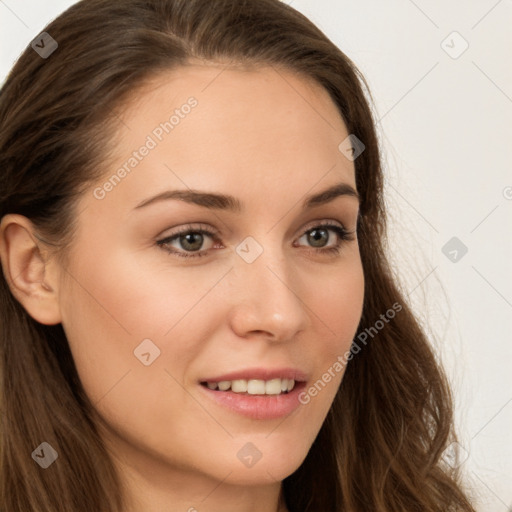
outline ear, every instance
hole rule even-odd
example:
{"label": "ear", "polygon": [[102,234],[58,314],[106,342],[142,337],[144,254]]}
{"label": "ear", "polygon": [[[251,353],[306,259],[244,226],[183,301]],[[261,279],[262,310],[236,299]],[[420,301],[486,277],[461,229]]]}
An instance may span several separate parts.
{"label": "ear", "polygon": [[46,244],[35,237],[33,225],[28,218],[17,214],[6,214],[0,222],[0,257],[5,278],[12,293],[32,318],[43,324],[50,325],[61,323],[60,310],[58,296],[57,261],[51,257]]}

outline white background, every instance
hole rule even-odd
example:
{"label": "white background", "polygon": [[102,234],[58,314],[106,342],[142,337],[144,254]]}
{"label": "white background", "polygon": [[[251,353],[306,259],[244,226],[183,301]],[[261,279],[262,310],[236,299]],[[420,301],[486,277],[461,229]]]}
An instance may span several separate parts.
{"label": "white background", "polygon": [[[430,334],[447,369],[456,399],[456,419],[462,448],[468,453],[462,466],[467,483],[476,490],[478,512],[506,512],[512,510],[512,142],[512,4],[510,0],[432,1],[392,0],[385,1],[286,0],[307,16],[354,61],[367,79],[375,102],[375,114],[383,151],[387,202],[390,214],[389,237],[390,253],[404,290]],[[0,0],[0,80],[4,79],[16,58],[51,19],[75,2],[63,0],[39,1]],[[442,247],[455,236],[469,249],[463,257],[458,251],[455,263],[442,253]],[[464,39],[469,46],[460,56],[453,58],[464,47]]]}

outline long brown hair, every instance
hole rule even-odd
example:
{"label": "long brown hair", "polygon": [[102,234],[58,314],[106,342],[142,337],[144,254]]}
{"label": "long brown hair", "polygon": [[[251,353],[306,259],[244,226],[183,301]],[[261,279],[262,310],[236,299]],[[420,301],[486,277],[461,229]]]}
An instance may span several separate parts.
{"label": "long brown hair", "polygon": [[[347,127],[366,147],[355,160],[356,182],[361,202],[358,236],[365,279],[365,300],[359,331],[358,353],[352,358],[326,420],[301,467],[283,481],[283,493],[290,512],[434,512],[475,511],[461,489],[458,472],[443,462],[443,450],[455,440],[450,389],[423,331],[395,281],[385,253],[386,222],[382,192],[383,184],[379,149],[370,103],[371,95],[364,78],[350,60],[302,14],[278,0],[81,0],[43,29],[58,43],[58,48],[45,59],[29,46],[21,55],[0,92],[0,217],[13,212],[30,218],[38,234],[61,251],[71,242],[76,218],[75,200],[89,183],[105,172],[109,138],[118,122],[115,110],[151,76],[186,64],[189,59],[272,66],[276,69],[290,70],[316,81],[328,91]],[[0,310],[2,329],[0,348],[1,394],[0,510],[7,512],[55,512],[123,511],[121,481],[97,432],[95,411],[81,385],[61,324],[45,326],[32,319],[12,294],[3,275],[0,279]],[[44,440],[59,452],[59,462],[42,471],[30,455]],[[376,326],[381,316],[396,304],[402,306],[393,318]]]}

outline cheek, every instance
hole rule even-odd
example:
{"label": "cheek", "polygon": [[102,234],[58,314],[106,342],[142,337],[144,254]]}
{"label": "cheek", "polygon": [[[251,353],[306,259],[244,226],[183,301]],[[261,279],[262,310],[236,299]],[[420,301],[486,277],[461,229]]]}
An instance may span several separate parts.
{"label": "cheek", "polygon": [[93,403],[99,400],[115,386],[127,388],[123,381],[137,383],[135,391],[149,385],[154,389],[162,389],[162,382],[153,382],[157,373],[168,386],[169,376],[163,372],[164,368],[171,368],[175,378],[182,382],[185,368],[196,356],[200,341],[191,336],[185,342],[178,337],[187,321],[187,315],[200,300],[206,286],[191,286],[187,274],[177,271],[172,273],[141,262],[132,254],[119,254],[112,250],[92,257],[76,258],[73,265],[69,270],[70,277],[63,289],[61,300],[62,322],[81,381]]}
{"label": "cheek", "polygon": [[[330,269],[328,274],[317,275],[308,282],[307,305],[315,322],[314,334],[309,337],[308,359],[315,362],[316,372],[308,386],[299,397],[299,401],[308,412],[308,416],[317,418],[319,428],[331,406],[343,377],[348,362],[347,358],[361,318],[364,299],[364,274],[359,257],[355,257],[346,262],[341,269]],[[316,281],[316,288],[312,285]]]}
{"label": "cheek", "polygon": [[359,258],[355,257],[346,263],[341,270],[334,269],[316,278],[316,290],[311,281],[308,285],[310,300],[307,304],[316,320],[319,327],[326,334],[321,345],[330,357],[338,355],[348,349],[355,335],[361,317],[364,298],[364,276],[362,266]]}
{"label": "cheek", "polygon": [[[98,257],[78,260],[71,270],[74,279],[73,286],[65,300],[66,311],[80,324],[85,321],[88,330],[97,326],[117,338],[121,337],[130,339],[134,342],[147,338],[164,338],[190,310],[198,303],[208,286],[207,275],[205,280],[191,279],[190,271],[165,266],[165,259],[161,258],[156,264],[150,259],[139,254],[113,249]],[[88,318],[78,318],[74,312],[78,305],[87,309]],[[212,275],[210,280],[214,283],[216,275]]]}
{"label": "cheek", "polygon": [[[197,404],[184,393],[180,383],[184,381],[187,369],[197,356],[202,340],[194,336],[187,314],[204,292],[205,286],[194,287],[176,272],[171,276],[162,272],[148,271],[131,256],[131,261],[113,253],[110,257],[77,261],[70,271],[73,275],[62,294],[63,325],[82,386],[93,405],[108,424],[125,438],[136,444],[143,434],[145,447],[150,446],[179,459],[182,444],[172,441],[185,435],[173,430],[197,415]],[[197,434],[192,430],[188,435],[190,445],[194,447],[193,435]]]}

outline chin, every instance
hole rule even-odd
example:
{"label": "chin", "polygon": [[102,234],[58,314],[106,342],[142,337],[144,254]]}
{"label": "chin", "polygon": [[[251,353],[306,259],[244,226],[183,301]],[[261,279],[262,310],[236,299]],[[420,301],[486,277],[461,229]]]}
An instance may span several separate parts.
{"label": "chin", "polygon": [[[217,453],[209,452],[209,460],[217,461],[215,465],[216,478],[222,480],[229,474],[226,482],[237,485],[259,485],[273,483],[284,480],[298,469],[306,457],[312,443],[305,443],[304,432],[299,433],[295,436],[284,431],[280,434],[274,433],[251,436],[236,437],[232,442],[233,448],[227,448]],[[287,441],[283,442],[286,437]]]}

